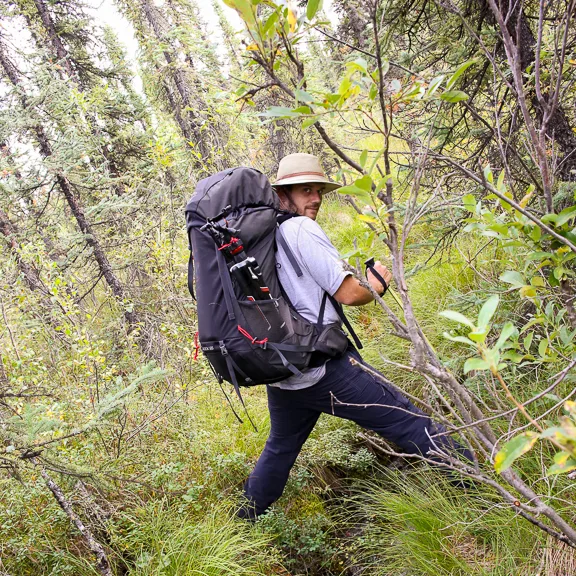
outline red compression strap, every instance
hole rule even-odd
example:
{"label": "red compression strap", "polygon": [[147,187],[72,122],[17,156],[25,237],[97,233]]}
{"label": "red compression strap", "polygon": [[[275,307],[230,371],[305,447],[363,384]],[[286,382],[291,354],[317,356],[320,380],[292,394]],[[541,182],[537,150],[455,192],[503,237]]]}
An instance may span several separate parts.
{"label": "red compression strap", "polygon": [[[219,251],[223,250],[240,242],[241,242],[241,239],[233,237],[232,237],[229,243],[226,244],[218,248]],[[244,249],[241,243],[232,253],[233,254],[234,254]]]}
{"label": "red compression strap", "polygon": [[194,344],[195,348],[193,360],[197,362],[200,346],[199,347],[198,337],[198,330],[195,334],[194,339]]}
{"label": "red compression strap", "polygon": [[267,338],[261,339],[263,340],[258,340],[254,337],[253,337],[243,328],[239,325],[238,324],[238,329],[241,334],[250,340],[252,344],[257,344],[261,345],[265,344],[268,340]]}

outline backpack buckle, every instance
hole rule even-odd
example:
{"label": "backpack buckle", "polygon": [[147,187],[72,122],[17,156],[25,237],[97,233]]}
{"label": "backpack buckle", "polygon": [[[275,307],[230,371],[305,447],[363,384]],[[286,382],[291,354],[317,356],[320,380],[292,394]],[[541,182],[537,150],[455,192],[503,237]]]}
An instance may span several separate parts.
{"label": "backpack buckle", "polygon": [[221,353],[223,356],[227,356],[228,354],[226,347],[224,343],[225,342],[220,342],[220,347]]}

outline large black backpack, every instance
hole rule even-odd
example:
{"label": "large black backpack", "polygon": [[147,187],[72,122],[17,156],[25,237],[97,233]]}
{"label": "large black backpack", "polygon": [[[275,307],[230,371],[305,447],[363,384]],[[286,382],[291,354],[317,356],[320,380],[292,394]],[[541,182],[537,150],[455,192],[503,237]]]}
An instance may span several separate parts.
{"label": "large black backpack", "polygon": [[[337,356],[347,348],[347,339],[339,324],[321,324],[327,299],[331,300],[357,344],[361,347],[339,304],[330,296],[325,295],[317,324],[310,323],[294,310],[283,291],[277,276],[275,256],[278,219],[291,217],[280,210],[279,201],[267,178],[255,169],[240,167],[223,171],[199,182],[194,194],[186,207],[187,227],[191,250],[188,275],[189,290],[197,302],[199,344],[219,381],[225,380],[231,383],[240,397],[239,387],[278,382],[307,368],[321,357]],[[259,266],[263,283],[269,291],[264,299],[249,300],[230,270],[236,262],[248,257],[253,258]],[[232,240],[244,250],[230,259],[230,242],[218,245],[209,228],[215,225],[220,230],[233,230]],[[281,244],[298,275],[303,274],[287,245],[279,235]]]}

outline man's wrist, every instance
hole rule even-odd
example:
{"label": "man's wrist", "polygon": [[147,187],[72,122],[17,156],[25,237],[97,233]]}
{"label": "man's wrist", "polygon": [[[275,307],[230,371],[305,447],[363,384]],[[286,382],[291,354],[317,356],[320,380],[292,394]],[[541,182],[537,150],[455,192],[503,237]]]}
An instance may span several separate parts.
{"label": "man's wrist", "polygon": [[383,288],[379,293],[378,291],[378,295],[381,299],[384,296],[388,288],[388,287],[387,283],[384,283]]}

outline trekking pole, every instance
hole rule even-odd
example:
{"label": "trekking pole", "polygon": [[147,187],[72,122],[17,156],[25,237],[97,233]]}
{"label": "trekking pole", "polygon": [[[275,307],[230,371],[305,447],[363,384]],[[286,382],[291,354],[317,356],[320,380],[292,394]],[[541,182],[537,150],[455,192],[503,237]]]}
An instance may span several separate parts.
{"label": "trekking pole", "polygon": [[[391,287],[389,284],[385,284],[386,288],[386,291],[390,293],[396,302],[404,313],[404,308],[402,303],[399,297]],[[367,270],[372,270],[375,264],[375,259],[376,258],[372,257],[366,260],[364,264]]]}
{"label": "trekking pole", "polygon": [[[366,269],[371,271],[381,282],[382,281],[381,277],[378,278],[379,274],[374,270],[375,261],[374,256],[365,261],[365,265]],[[404,307],[398,295],[393,291],[389,285],[387,285],[387,292],[390,292],[396,302],[404,314]],[[435,349],[428,339],[426,335],[421,331],[422,336],[432,351],[437,354]]]}

